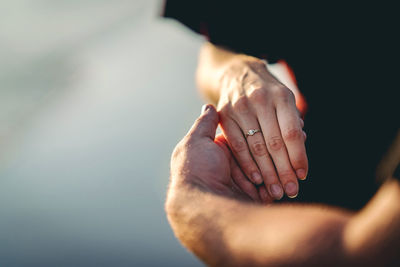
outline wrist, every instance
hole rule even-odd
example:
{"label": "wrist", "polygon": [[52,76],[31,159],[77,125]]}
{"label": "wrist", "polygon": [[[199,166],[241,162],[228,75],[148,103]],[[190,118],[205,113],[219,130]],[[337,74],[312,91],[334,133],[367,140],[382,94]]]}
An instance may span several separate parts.
{"label": "wrist", "polygon": [[266,65],[264,60],[254,57],[242,54],[238,55],[237,55],[230,60],[226,65],[223,71],[222,72],[221,79],[228,78],[233,78],[237,79],[237,75],[240,73],[245,73],[250,70],[252,70],[258,72],[266,72],[267,70]]}

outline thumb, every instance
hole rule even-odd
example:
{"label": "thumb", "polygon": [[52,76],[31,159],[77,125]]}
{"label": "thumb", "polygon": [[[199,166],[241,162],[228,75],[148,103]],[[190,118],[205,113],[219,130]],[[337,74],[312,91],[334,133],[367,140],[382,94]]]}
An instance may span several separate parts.
{"label": "thumb", "polygon": [[195,122],[188,134],[191,137],[199,138],[204,137],[208,137],[214,140],[219,120],[218,114],[216,110],[212,105],[208,104],[202,107],[202,112],[200,116]]}

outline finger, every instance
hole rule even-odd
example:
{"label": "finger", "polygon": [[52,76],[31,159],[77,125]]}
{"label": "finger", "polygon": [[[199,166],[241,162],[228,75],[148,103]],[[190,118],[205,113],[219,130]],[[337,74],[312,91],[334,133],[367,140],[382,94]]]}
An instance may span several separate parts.
{"label": "finger", "polygon": [[253,199],[243,192],[243,190],[237,185],[233,179],[231,179],[231,187],[234,193],[236,193],[236,198],[238,194],[240,195],[239,198],[241,197],[246,199],[254,201],[253,200]]}
{"label": "finger", "polygon": [[257,189],[254,184],[251,183],[242,172],[234,158],[233,158],[230,150],[229,149],[227,141],[222,133],[215,138],[214,142],[220,146],[224,152],[226,156],[230,159],[231,170],[231,174],[234,186],[239,191],[247,196],[254,201],[261,202]]}
{"label": "finger", "polygon": [[[275,170],[275,168],[268,152],[262,132],[258,132],[253,135],[248,135],[246,138],[250,151],[260,170],[265,184],[268,191],[271,196],[276,199],[281,199],[284,193]],[[237,118],[239,125],[244,132],[245,133],[252,129],[256,129],[260,130],[260,126],[256,118],[252,114],[248,113],[246,114],[242,114]]]}
{"label": "finger", "polygon": [[204,105],[202,108],[202,113],[198,119],[197,119],[192,127],[189,131],[187,135],[193,138],[207,137],[212,139],[214,141],[217,125],[218,127],[218,114],[214,107],[213,106],[208,104],[209,105]]}
{"label": "finger", "polygon": [[268,151],[272,158],[281,183],[283,186],[286,193],[289,197],[296,197],[298,193],[298,183],[296,175],[292,168],[286,148],[282,138],[278,122],[276,116],[275,110],[273,108],[265,109],[258,108],[257,111],[258,116],[260,125],[263,132]]}
{"label": "finger", "polygon": [[288,101],[277,100],[276,110],[277,116],[278,121],[281,133],[289,156],[290,162],[292,166],[295,171],[298,178],[304,180],[306,177],[308,169],[308,163],[305,146],[305,140],[301,125],[302,121],[298,115],[296,108],[294,105],[294,100],[289,99]]}
{"label": "finger", "polygon": [[262,177],[258,168],[256,164],[252,158],[249,151],[246,140],[245,140],[241,130],[237,124],[233,120],[226,116],[221,115],[221,119],[220,123],[222,131],[232,151],[232,152],[239,164],[239,165],[245,174],[252,182],[256,184],[260,184],[263,182]]}
{"label": "finger", "polygon": [[231,168],[231,172],[232,178],[236,185],[246,194],[252,199],[255,201],[260,202],[261,200],[259,196],[258,191],[255,185],[250,182],[245,176],[233,158],[232,157]]}
{"label": "finger", "polygon": [[230,161],[232,158],[232,153],[229,148],[228,144],[223,134],[220,134],[215,137],[214,141],[223,151],[227,159],[228,158]]}
{"label": "finger", "polygon": [[266,186],[261,186],[258,188],[258,192],[263,203],[268,204],[272,203],[273,201],[272,197],[269,195],[265,187]]}

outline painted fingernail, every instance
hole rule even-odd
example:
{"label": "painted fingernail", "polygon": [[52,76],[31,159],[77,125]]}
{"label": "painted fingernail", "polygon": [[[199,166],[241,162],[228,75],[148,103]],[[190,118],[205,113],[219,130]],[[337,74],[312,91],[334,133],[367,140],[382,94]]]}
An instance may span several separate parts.
{"label": "painted fingernail", "polygon": [[285,191],[288,197],[290,198],[294,198],[296,197],[298,193],[298,189],[296,184],[294,182],[290,182],[285,185]]}
{"label": "painted fingernail", "polygon": [[252,174],[252,178],[254,183],[257,184],[257,185],[262,184],[263,181],[261,175],[259,173],[255,172],[253,173]]}
{"label": "painted fingernail", "polygon": [[201,109],[201,114],[202,114],[208,109],[208,105],[206,104],[204,104]]}
{"label": "painted fingernail", "polygon": [[273,184],[270,186],[270,190],[273,197],[278,200],[282,198],[283,194],[283,190],[281,186],[277,184]]}
{"label": "painted fingernail", "polygon": [[306,171],[303,169],[299,169],[296,171],[297,177],[301,180],[305,180],[306,178]]}

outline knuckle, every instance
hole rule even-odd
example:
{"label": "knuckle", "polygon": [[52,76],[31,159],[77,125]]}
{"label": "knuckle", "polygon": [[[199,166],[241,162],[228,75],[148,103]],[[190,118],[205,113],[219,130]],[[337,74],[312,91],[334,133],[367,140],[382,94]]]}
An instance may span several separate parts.
{"label": "knuckle", "polygon": [[274,137],[269,138],[268,143],[268,147],[270,150],[277,151],[283,148],[283,141],[281,137],[277,136],[272,136]]}
{"label": "knuckle", "polygon": [[274,85],[276,86],[272,87],[272,90],[275,96],[280,97],[287,97],[288,95],[288,90],[289,92],[288,88],[282,85]]}
{"label": "knuckle", "polygon": [[258,170],[257,169],[254,163],[250,161],[251,162],[241,162],[240,165],[243,171],[248,172],[246,173],[250,174],[254,172]]}
{"label": "knuckle", "polygon": [[290,129],[283,132],[283,137],[285,141],[291,141],[302,140],[303,136],[302,130],[298,128],[292,128],[294,129]]}
{"label": "knuckle", "polygon": [[266,178],[265,182],[267,183],[265,184],[272,184],[277,182],[278,180],[278,178],[275,172],[276,171],[270,171],[272,170],[267,171],[264,171],[262,176]]}
{"label": "knuckle", "polygon": [[254,89],[249,95],[249,99],[253,102],[257,104],[266,104],[268,99],[268,92],[262,88],[256,88],[258,89]]}
{"label": "knuckle", "polygon": [[287,88],[288,94],[288,98],[291,100],[295,101],[295,96],[292,90],[288,89]]}
{"label": "knuckle", "polygon": [[265,146],[264,142],[259,141],[257,142],[256,142],[251,145],[252,153],[257,156],[262,156],[266,155],[267,151],[266,144]]}
{"label": "knuckle", "polygon": [[224,114],[228,112],[230,107],[228,106],[230,106],[229,103],[222,103],[221,105],[221,101],[218,106],[218,112],[222,114]]}
{"label": "knuckle", "polygon": [[246,96],[239,96],[232,104],[232,106],[233,110],[239,113],[244,114],[249,112],[248,104],[248,100]]}
{"label": "knuckle", "polygon": [[243,152],[247,150],[247,145],[244,141],[240,140],[234,140],[230,142],[232,150],[236,153],[240,153]]}
{"label": "knuckle", "polygon": [[284,170],[278,171],[280,179],[283,180],[297,179],[296,178],[295,173],[290,169],[286,169]]}
{"label": "knuckle", "polygon": [[221,121],[225,120],[225,119],[229,118],[229,114],[233,113],[232,112],[231,108],[231,104],[229,103],[225,103],[223,104],[219,104],[218,107],[218,113],[220,116]]}
{"label": "knuckle", "polygon": [[280,86],[275,89],[275,93],[276,97],[277,97],[285,101],[294,100],[294,95],[292,91],[286,87],[282,86]]}

